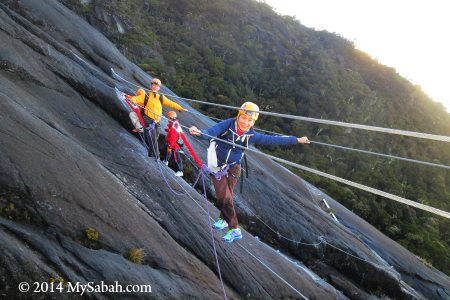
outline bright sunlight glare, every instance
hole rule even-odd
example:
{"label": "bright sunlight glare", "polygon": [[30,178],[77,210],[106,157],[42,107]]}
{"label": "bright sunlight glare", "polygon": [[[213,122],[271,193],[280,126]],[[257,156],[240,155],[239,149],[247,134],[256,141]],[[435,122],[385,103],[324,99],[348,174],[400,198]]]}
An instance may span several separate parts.
{"label": "bright sunlight glare", "polygon": [[335,33],[353,42],[357,48],[369,54],[380,63],[395,68],[400,75],[414,84],[419,85],[425,93],[435,101],[442,103],[450,113],[450,85],[448,73],[450,69],[450,44],[447,39],[450,34],[450,19],[448,15],[447,2],[443,0],[398,0],[394,1],[382,0],[342,0],[338,1],[330,0],[260,0],[271,6],[277,12],[283,15],[293,16],[305,26],[319,30],[324,30]]}

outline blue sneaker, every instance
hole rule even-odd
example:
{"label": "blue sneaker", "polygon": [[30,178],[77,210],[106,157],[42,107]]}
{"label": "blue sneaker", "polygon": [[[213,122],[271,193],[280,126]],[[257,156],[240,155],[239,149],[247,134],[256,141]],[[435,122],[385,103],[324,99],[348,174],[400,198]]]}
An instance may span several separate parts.
{"label": "blue sneaker", "polygon": [[227,222],[221,218],[220,218],[212,225],[214,229],[222,230],[223,229],[227,228],[228,226]]}
{"label": "blue sneaker", "polygon": [[238,228],[234,229],[232,229],[228,230],[226,235],[222,237],[222,239],[224,242],[231,243],[235,240],[242,239],[242,237],[241,230]]}

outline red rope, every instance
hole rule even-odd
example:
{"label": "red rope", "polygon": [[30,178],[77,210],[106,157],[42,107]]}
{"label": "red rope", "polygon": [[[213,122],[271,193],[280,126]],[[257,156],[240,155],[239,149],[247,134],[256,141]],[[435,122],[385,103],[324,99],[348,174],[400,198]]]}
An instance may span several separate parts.
{"label": "red rope", "polygon": [[201,162],[199,158],[196,154],[185,136],[183,132],[181,132],[180,135],[184,143],[188,149],[195,161],[199,167],[201,169],[202,169],[203,163]]}
{"label": "red rope", "polygon": [[142,126],[145,128],[145,123],[141,113],[141,109],[140,106],[136,105],[133,105],[129,99],[129,95],[124,95],[125,101],[130,107],[137,115]]}
{"label": "red rope", "polygon": [[[192,147],[183,133],[181,131],[180,135],[184,143],[188,149],[190,153],[199,167],[201,170],[203,165],[199,158],[194,151]],[[141,111],[141,107],[137,105],[133,105],[129,99],[130,95],[124,95],[125,102],[129,105],[132,110],[137,114],[140,121],[143,126],[145,127],[145,123],[142,116]]]}

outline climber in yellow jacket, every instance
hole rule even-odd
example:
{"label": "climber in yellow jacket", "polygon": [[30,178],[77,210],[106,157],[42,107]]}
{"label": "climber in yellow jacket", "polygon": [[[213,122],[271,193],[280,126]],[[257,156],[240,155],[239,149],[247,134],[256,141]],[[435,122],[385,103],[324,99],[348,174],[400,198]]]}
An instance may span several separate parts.
{"label": "climber in yellow jacket", "polygon": [[148,148],[148,155],[157,158],[159,158],[158,140],[160,132],[160,122],[162,111],[162,105],[178,110],[189,111],[165,96],[158,93],[161,86],[161,81],[155,77],[151,82],[150,91],[147,95],[143,89],[137,89],[137,95],[131,98],[130,100],[143,108],[143,115],[146,127],[144,134],[144,138]]}

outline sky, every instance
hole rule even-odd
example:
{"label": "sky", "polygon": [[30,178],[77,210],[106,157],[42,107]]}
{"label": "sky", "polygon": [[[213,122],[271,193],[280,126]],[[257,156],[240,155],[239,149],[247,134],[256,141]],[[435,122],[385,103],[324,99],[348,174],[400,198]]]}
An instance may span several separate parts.
{"label": "sky", "polygon": [[446,0],[309,0],[260,0],[271,6],[277,12],[283,15],[295,16],[303,25],[318,30],[324,30],[335,33],[353,42],[357,48],[367,53],[380,63],[396,69],[399,74],[411,82],[420,86],[425,93],[435,101],[441,102],[450,113],[450,19],[447,7],[450,3]]}

